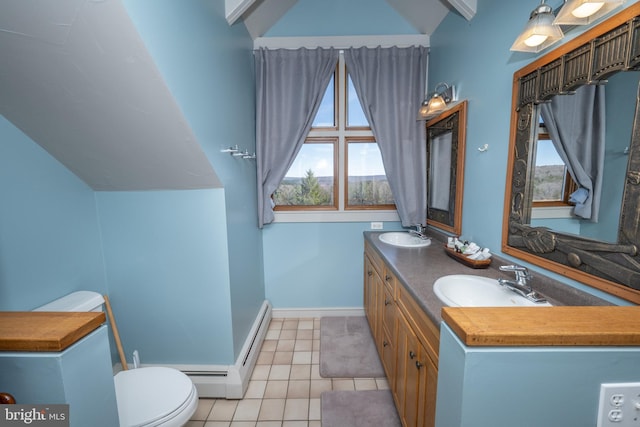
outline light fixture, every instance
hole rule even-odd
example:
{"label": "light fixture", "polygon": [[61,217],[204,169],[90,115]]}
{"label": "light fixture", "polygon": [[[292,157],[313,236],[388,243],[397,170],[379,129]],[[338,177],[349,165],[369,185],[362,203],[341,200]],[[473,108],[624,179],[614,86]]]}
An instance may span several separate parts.
{"label": "light fixture", "polygon": [[534,52],[538,52],[546,48],[562,39],[564,35],[559,26],[554,24],[554,18],[553,9],[542,0],[541,4],[531,12],[529,20],[524,29],[511,47],[510,51]]}
{"label": "light fixture", "polygon": [[555,25],[586,25],[605,15],[625,2],[625,0],[565,0],[564,4],[554,21]]}
{"label": "light fixture", "polygon": [[455,95],[455,88],[441,81],[436,87],[434,92],[427,96],[421,105],[418,114],[418,120],[428,119],[434,117],[438,114],[446,109],[447,105],[454,101]]}

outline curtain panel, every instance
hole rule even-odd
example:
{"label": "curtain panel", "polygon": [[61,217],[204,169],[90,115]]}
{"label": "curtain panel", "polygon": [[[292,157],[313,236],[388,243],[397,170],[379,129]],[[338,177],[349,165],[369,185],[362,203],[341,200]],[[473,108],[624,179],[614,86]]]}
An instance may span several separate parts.
{"label": "curtain panel", "polygon": [[351,77],[364,112],[381,151],[383,163],[401,221],[403,226],[425,225],[427,213],[426,140],[425,122],[417,120],[417,113],[423,100],[428,60],[428,49],[424,47],[393,48],[349,48],[343,52],[348,72]]}
{"label": "curtain panel", "polygon": [[585,85],[577,89],[574,95],[555,95],[550,102],[541,104],[541,114],[548,132],[559,155],[566,165],[571,176],[580,188],[571,196],[575,202],[574,215],[594,222],[598,221],[600,203],[602,187],[605,151],[605,129],[606,125],[605,102],[605,85]]}
{"label": "curtain panel", "polygon": [[271,196],[280,184],[297,155],[310,129],[332,75],[336,68],[339,51],[332,49],[310,49],[302,48],[294,50],[281,49],[271,50],[262,48],[255,52],[256,74],[256,151],[258,198],[258,222],[260,228],[274,220],[273,203]]}

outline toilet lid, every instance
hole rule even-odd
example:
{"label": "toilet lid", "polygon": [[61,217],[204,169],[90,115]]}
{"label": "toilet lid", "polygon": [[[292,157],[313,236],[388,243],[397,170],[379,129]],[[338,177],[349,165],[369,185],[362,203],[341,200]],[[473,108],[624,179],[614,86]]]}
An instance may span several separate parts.
{"label": "toilet lid", "polygon": [[179,410],[192,395],[193,384],[187,375],[175,369],[163,367],[146,367],[119,372],[114,378],[120,425],[125,426],[134,426],[147,425],[168,416],[173,412]]}

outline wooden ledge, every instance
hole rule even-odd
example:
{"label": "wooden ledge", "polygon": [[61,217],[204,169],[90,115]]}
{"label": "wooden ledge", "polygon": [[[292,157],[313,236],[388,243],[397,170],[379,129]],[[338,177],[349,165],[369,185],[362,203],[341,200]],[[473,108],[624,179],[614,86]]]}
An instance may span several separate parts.
{"label": "wooden ledge", "polygon": [[640,346],[640,307],[573,307],[554,307],[443,307],[442,318],[463,342],[466,346]]}
{"label": "wooden ledge", "polygon": [[97,328],[105,322],[106,316],[101,312],[0,312],[0,351],[49,352],[58,352],[67,348]]}

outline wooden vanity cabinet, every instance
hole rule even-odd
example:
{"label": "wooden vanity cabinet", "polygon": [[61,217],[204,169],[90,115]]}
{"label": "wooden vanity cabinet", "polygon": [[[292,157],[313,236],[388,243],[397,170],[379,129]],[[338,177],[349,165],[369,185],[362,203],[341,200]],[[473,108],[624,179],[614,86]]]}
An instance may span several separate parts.
{"label": "wooden vanity cabinet", "polygon": [[[384,367],[400,418],[404,427],[433,427],[435,423],[439,337],[439,329],[431,321],[402,284],[375,251],[365,241],[365,311],[372,329],[378,351]],[[373,297],[374,292],[377,298]]]}

